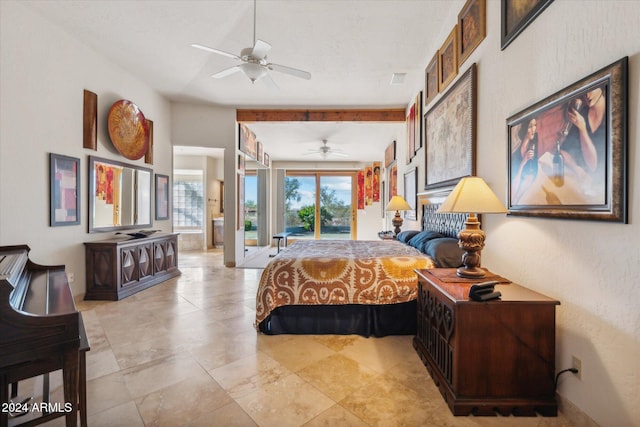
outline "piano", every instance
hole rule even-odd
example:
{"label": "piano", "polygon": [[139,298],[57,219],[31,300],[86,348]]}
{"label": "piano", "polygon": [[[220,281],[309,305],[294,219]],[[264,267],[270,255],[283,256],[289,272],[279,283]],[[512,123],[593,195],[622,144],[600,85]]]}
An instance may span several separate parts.
{"label": "piano", "polygon": [[[0,412],[0,426],[7,426],[9,418],[20,414],[10,413],[9,408],[16,408],[26,412],[38,412],[38,417],[31,416],[29,421],[18,425],[36,425],[64,415],[67,426],[76,426],[78,410],[80,410],[81,424],[86,426],[86,393],[85,354],[89,347],[80,312],[76,310],[73,297],[64,266],[45,266],[36,264],[29,259],[30,248],[26,245],[0,247],[0,402],[3,406]],[[31,401],[25,406],[11,400],[17,392],[18,381],[44,374],[43,402],[45,406]],[[63,370],[64,405],[48,405],[48,374],[59,369]],[[11,397],[9,390],[11,384]]]}

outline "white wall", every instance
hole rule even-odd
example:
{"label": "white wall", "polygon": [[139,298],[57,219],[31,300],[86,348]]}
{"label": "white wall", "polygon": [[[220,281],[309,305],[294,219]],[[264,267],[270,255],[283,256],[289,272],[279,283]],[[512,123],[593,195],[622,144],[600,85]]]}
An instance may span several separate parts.
{"label": "white wall", "polygon": [[[85,292],[84,242],[105,239],[104,233],[91,234],[87,233],[88,215],[88,156],[92,155],[153,168],[154,172],[171,175],[170,104],[145,84],[144,80],[129,74],[93,51],[79,41],[70,37],[61,29],[42,19],[20,3],[1,1],[0,9],[0,245],[28,244],[32,249],[30,259],[45,264],[66,264],[67,272],[74,273],[73,293],[77,295]],[[127,99],[137,104],[148,119],[154,120],[154,166],[145,165],[144,160],[130,161],[116,152],[109,139],[106,129],[106,119],[110,106],[119,99]],[[81,225],[49,227],[49,173],[48,156],[50,152],[79,158],[81,179],[80,197]],[[90,90],[98,95],[98,151],[83,149],[83,89]],[[171,232],[171,221],[154,221],[153,228]]]}
{"label": "white wall", "polygon": [[236,168],[238,151],[236,142],[237,138],[236,113],[235,109],[204,105],[196,105],[180,103],[173,103],[172,107],[171,130],[171,138],[173,145],[215,148],[224,148],[224,175],[223,179],[225,195],[224,224],[224,262],[226,266],[233,267],[244,258],[244,231],[237,228],[236,202],[237,198],[237,185]]}
{"label": "white wall", "polygon": [[[487,0],[487,37],[460,69],[459,76],[476,61],[478,69],[477,174],[485,179],[502,200],[506,200],[507,171],[506,118],[516,113],[625,56],[629,56],[628,123],[629,224],[584,221],[485,215],[483,227],[488,236],[483,255],[483,265],[515,281],[559,300],[561,304],[557,309],[556,370],[571,367],[571,356],[575,355],[582,360],[582,381],[568,373],[560,378],[558,390],[563,399],[572,402],[601,426],[640,426],[640,311],[637,306],[640,299],[640,258],[635,247],[640,230],[640,190],[637,184],[640,153],[637,147],[638,138],[640,61],[640,1],[593,1],[571,0],[555,1],[503,51],[500,50],[500,1]],[[453,18],[426,55],[425,65],[456,23]],[[409,167],[418,166],[420,187],[424,182],[424,149]],[[398,170],[399,178],[405,170]]]}

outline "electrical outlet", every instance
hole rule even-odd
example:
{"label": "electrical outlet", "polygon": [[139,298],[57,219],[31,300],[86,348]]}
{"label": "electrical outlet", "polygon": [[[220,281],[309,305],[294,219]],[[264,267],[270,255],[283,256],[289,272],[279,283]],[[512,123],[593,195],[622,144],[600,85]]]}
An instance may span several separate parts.
{"label": "electrical outlet", "polygon": [[73,283],[75,278],[74,273],[72,272],[68,273],[67,274],[69,283]]}
{"label": "electrical outlet", "polygon": [[582,371],[581,360],[575,356],[572,355],[572,368],[576,369],[578,371],[575,374],[580,381],[582,378]]}

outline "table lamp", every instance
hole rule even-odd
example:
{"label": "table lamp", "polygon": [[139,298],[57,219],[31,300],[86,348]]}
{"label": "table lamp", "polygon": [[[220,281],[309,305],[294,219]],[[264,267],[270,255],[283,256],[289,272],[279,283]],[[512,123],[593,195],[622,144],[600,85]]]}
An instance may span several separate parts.
{"label": "table lamp", "polygon": [[507,209],[481,177],[463,177],[443,202],[437,213],[468,213],[469,215],[465,223],[465,228],[458,233],[459,247],[465,250],[462,259],[464,266],[458,268],[457,273],[458,277],[473,278],[481,278],[485,276],[485,271],[478,267],[480,263],[480,252],[484,246],[485,234],[480,228],[480,224],[476,214],[499,213],[506,213]]}
{"label": "table lamp", "polygon": [[395,228],[394,231],[397,236],[400,233],[403,220],[400,215],[400,210],[404,211],[412,209],[406,201],[402,196],[397,195],[392,197],[392,198],[384,210],[389,211],[396,211],[394,218],[392,219],[392,223]]}

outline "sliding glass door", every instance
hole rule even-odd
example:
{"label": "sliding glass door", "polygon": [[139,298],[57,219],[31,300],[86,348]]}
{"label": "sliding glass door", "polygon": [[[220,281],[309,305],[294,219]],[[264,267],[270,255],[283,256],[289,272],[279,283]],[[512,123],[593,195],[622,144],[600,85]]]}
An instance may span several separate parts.
{"label": "sliding glass door", "polygon": [[291,232],[290,240],[303,239],[356,239],[355,215],[354,208],[355,186],[355,174],[350,172],[301,172],[288,172],[285,181],[285,225],[286,231]]}

